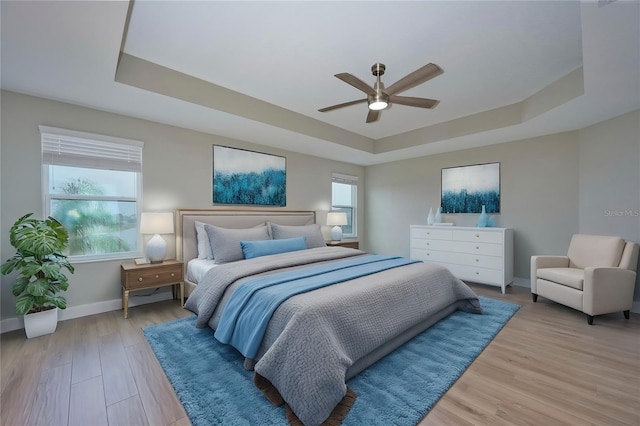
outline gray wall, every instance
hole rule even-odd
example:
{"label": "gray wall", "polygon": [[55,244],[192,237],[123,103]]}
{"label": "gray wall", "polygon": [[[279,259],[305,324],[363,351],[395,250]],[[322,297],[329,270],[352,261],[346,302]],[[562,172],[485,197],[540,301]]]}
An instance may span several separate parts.
{"label": "gray wall", "polygon": [[[15,219],[28,212],[33,212],[38,216],[42,216],[40,138],[38,124],[143,141],[143,211],[169,211],[178,208],[211,208],[212,166],[212,143],[286,156],[287,162],[287,210],[315,210],[318,214],[318,222],[322,224],[331,205],[331,172],[337,172],[359,176],[359,205],[364,205],[364,171],[363,167],[271,148],[133,118],[39,98],[3,91],[1,98],[2,141],[1,146],[1,214],[0,227],[3,261],[14,252],[8,241],[9,230]],[[76,273],[70,277],[70,288],[65,294],[69,307],[120,299],[120,261],[75,263]],[[13,276],[2,276],[2,318],[15,316],[14,299],[10,292]],[[364,216],[361,208],[358,218],[361,233],[365,229]],[[168,256],[175,257],[175,243],[170,240]]]}
{"label": "gray wall", "polygon": [[[438,208],[440,201],[440,174],[442,168],[461,165],[495,162],[501,162],[501,213],[496,216],[496,226],[514,228],[516,277],[529,279],[529,256],[536,254],[565,254],[572,234],[578,232],[620,236],[635,241],[640,241],[640,171],[639,110],[577,131],[523,140],[367,167],[366,219],[367,223],[367,250],[380,253],[409,255],[409,224],[426,224],[429,207]],[[461,225],[475,226],[477,214],[444,215],[445,220]],[[640,300],[640,286],[636,284],[635,300]],[[613,211],[623,212],[621,216],[611,216]]]}

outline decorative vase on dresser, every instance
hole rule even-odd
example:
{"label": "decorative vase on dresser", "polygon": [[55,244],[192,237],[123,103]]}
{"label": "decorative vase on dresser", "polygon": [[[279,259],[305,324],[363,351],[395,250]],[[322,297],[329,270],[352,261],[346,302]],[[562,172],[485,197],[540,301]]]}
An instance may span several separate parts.
{"label": "decorative vase on dresser", "polygon": [[441,207],[438,207],[436,214],[435,213],[434,223],[442,223],[442,218]]}
{"label": "decorative vase on dresser", "polygon": [[507,228],[484,228],[480,230],[475,227],[449,227],[445,228],[437,226],[410,225],[410,258],[440,264],[446,267],[461,280],[497,286],[505,293],[505,287],[513,282],[513,229]]}
{"label": "decorative vase on dresser", "polygon": [[434,215],[433,210],[434,209],[430,208],[427,219],[427,224],[429,225],[433,225],[435,219]]}
{"label": "decorative vase on dresser", "polygon": [[480,215],[478,219],[477,226],[480,227],[487,227],[489,222],[489,219],[485,209],[485,205],[482,205],[482,210]]}

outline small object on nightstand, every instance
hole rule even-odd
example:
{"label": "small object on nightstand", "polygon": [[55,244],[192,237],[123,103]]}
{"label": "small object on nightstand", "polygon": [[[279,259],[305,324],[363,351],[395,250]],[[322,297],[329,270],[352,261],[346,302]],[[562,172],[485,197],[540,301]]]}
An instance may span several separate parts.
{"label": "small object on nightstand", "polygon": [[[181,305],[183,307],[184,296],[183,263],[173,260],[166,260],[160,263],[138,264],[135,262],[125,263],[121,265],[121,283],[123,290],[122,302],[124,313],[124,318],[128,318],[128,310],[129,292],[171,285],[179,285],[180,290],[179,294]],[[174,300],[177,293],[174,286]]]}
{"label": "small object on nightstand", "polygon": [[331,241],[327,243],[327,246],[334,247],[344,247],[348,248],[359,249],[359,242],[357,241],[346,241],[342,240],[344,241]]}

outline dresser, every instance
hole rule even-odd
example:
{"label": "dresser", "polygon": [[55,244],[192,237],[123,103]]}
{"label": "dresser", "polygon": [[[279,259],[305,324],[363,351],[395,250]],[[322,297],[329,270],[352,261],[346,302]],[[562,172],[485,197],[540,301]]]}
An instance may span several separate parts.
{"label": "dresser", "polygon": [[497,286],[505,293],[505,287],[513,282],[513,229],[507,228],[487,228],[446,226],[432,226],[410,225],[410,258],[438,264],[445,266],[456,276],[462,280]]}

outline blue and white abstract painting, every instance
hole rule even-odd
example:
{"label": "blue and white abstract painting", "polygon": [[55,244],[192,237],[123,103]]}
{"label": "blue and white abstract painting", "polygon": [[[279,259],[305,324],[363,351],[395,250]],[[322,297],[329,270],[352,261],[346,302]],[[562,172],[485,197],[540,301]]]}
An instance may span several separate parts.
{"label": "blue and white abstract painting", "polygon": [[442,213],[480,213],[484,204],[487,213],[500,213],[500,163],[489,163],[476,165],[447,168],[442,168],[442,186],[441,201]]}
{"label": "blue and white abstract painting", "polygon": [[279,156],[222,146],[213,145],[213,203],[220,204],[233,204],[279,206],[286,206],[286,158]]}

